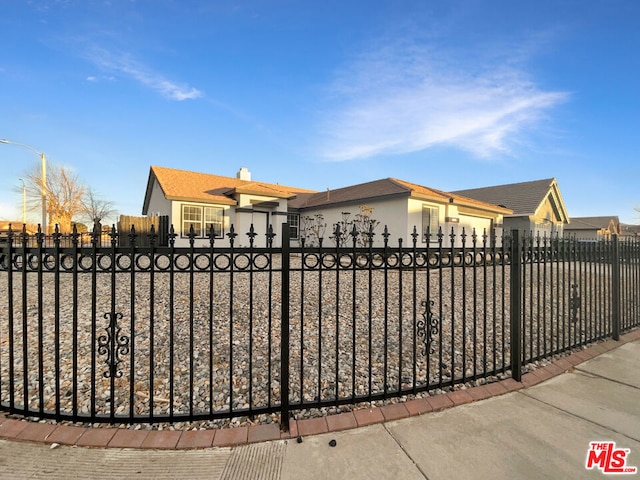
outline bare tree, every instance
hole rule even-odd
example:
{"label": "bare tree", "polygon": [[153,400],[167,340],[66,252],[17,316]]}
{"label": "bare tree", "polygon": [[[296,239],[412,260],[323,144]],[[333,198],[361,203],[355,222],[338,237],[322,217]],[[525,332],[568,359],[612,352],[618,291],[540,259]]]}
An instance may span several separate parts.
{"label": "bare tree", "polygon": [[[55,224],[59,225],[60,231],[65,232],[71,231],[73,217],[79,214],[82,210],[82,201],[86,191],[84,184],[79,180],[78,175],[67,168],[50,163],[47,165],[46,182],[46,197],[48,220],[48,224],[52,229]],[[27,208],[31,211],[41,211],[42,205],[42,171],[38,168],[34,168],[24,175],[27,197]]]}
{"label": "bare tree", "polygon": [[116,213],[116,211],[114,203],[99,196],[90,186],[86,191],[81,201],[81,214],[87,219],[100,229],[102,223],[104,219],[108,218]]}
{"label": "bare tree", "polygon": [[301,239],[304,241],[306,246],[318,246],[324,235],[327,225],[324,221],[324,216],[320,213],[313,215],[313,217],[307,216],[301,217],[300,221],[301,225],[300,234]]}

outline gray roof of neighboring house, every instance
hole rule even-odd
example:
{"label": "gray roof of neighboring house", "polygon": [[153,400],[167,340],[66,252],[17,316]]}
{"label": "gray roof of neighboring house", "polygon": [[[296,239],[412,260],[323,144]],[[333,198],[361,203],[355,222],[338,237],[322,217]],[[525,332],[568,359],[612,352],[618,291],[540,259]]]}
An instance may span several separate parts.
{"label": "gray roof of neighboring house", "polygon": [[572,217],[570,223],[564,228],[567,230],[591,230],[608,229],[612,220],[613,220],[616,225],[619,225],[619,220],[617,216],[595,216],[593,217]]}
{"label": "gray roof of neighboring house", "polygon": [[452,192],[453,193],[476,199],[485,202],[504,206],[513,210],[513,215],[533,215],[536,211],[548,193],[555,180],[554,178],[540,180],[464,190],[460,190]]}
{"label": "gray roof of neighboring house", "polygon": [[640,234],[640,225],[626,224],[620,224],[621,232],[624,233],[629,233]]}

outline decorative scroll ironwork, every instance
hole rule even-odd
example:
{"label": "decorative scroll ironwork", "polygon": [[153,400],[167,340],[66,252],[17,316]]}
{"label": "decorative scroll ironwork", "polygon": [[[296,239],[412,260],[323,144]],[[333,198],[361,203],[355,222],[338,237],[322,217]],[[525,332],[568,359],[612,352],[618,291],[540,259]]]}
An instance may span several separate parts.
{"label": "decorative scroll ironwork", "polygon": [[578,284],[571,284],[571,294],[569,306],[571,313],[571,321],[575,324],[578,320],[578,311],[581,307],[581,298],[578,293]]}
{"label": "decorative scroll ironwork", "polygon": [[102,375],[106,378],[119,378],[123,375],[122,371],[118,369],[118,365],[124,360],[120,357],[129,354],[129,344],[130,340],[128,336],[120,334],[121,328],[118,324],[118,320],[123,319],[123,313],[118,313],[108,312],[104,314],[104,318],[109,320],[109,325],[105,328],[106,334],[103,334],[98,337],[98,355],[102,356],[106,355],[105,363],[108,368]]}
{"label": "decorative scroll ironwork", "polygon": [[435,315],[432,310],[435,302],[432,300],[427,301],[422,301],[420,305],[426,308],[423,314],[422,312],[423,319],[417,321],[416,328],[417,337],[423,342],[422,355],[432,354],[434,353],[433,344],[434,335],[438,335],[439,331],[439,320]]}

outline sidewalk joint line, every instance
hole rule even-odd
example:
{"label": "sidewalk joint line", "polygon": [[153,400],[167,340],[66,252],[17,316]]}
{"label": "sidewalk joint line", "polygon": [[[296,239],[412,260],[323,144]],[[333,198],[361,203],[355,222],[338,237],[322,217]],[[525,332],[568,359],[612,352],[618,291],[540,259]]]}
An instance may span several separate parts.
{"label": "sidewalk joint line", "polygon": [[640,389],[638,386],[630,384],[614,379],[609,378],[597,373],[592,372],[576,367],[574,367],[574,371],[575,370],[581,374],[585,374],[602,379],[610,381],[614,383],[632,388],[637,390]]}
{"label": "sidewalk joint line", "polygon": [[525,391],[521,390],[516,393],[520,393],[529,398],[544,405],[551,407],[556,410],[581,420],[592,424],[622,436],[632,441],[636,442],[640,441],[640,439],[636,439],[624,433],[618,431],[608,426],[599,423],[592,420],[588,418],[583,417],[577,414],[563,409],[557,406],[532,396],[528,394]]}
{"label": "sidewalk joint line", "polygon": [[387,432],[393,440],[415,466],[424,478],[426,480],[430,480],[426,474],[421,467],[412,457],[409,453],[404,447],[395,437],[392,433],[387,426],[387,422],[384,422],[382,425]]}

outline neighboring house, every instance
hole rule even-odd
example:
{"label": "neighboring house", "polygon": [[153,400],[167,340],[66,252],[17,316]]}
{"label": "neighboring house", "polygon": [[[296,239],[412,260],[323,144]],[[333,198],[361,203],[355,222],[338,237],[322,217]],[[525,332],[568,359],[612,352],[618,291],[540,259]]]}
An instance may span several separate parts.
{"label": "neighboring house", "polygon": [[569,222],[567,211],[555,178],[541,180],[456,191],[454,193],[476,199],[484,202],[497,204],[513,210],[513,213],[504,217],[504,231],[519,230],[528,235],[540,236],[563,235],[564,229]]}
{"label": "neighboring house", "polygon": [[565,228],[565,236],[570,236],[580,240],[609,240],[612,234],[621,234],[621,226],[617,216],[598,216],[594,217],[573,217],[570,222]]}
{"label": "neighboring house", "polygon": [[620,233],[621,238],[630,239],[635,239],[640,238],[640,225],[622,224],[621,222],[620,227],[621,232]]}
{"label": "neighboring house", "polygon": [[198,239],[196,246],[208,245],[207,233],[213,228],[217,245],[228,245],[228,234],[232,224],[237,235],[235,245],[246,246],[250,243],[247,234],[252,223],[256,234],[254,246],[266,246],[266,230],[270,224],[276,234],[274,245],[280,245],[280,232],[282,223],[289,222],[292,243],[299,242],[301,218],[320,216],[326,225],[324,236],[328,243],[333,235],[334,225],[344,220],[346,211],[354,218],[364,204],[373,209],[372,218],[380,222],[375,231],[374,246],[383,245],[383,231],[385,224],[390,234],[389,243],[397,246],[398,238],[402,237],[405,245],[410,246],[414,225],[419,235],[419,246],[424,246],[426,240],[423,235],[427,228],[433,233],[431,241],[436,241],[436,233],[440,227],[444,235],[444,245],[450,245],[450,232],[456,233],[456,244],[460,242],[463,227],[467,236],[466,245],[471,246],[473,229],[476,228],[478,247],[482,245],[482,234],[490,235],[493,228],[500,235],[504,216],[513,213],[510,209],[396,179],[389,178],[324,192],[252,181],[248,169],[240,169],[236,178],[151,166],[142,211],[143,215],[167,215],[177,234],[176,246],[188,245],[188,233],[192,227]]}
{"label": "neighboring house", "polygon": [[[4,221],[0,221],[0,232],[7,234],[10,226],[14,234],[18,234],[22,232],[23,228],[23,224],[22,221],[6,221],[2,220]],[[37,233],[37,226],[32,224],[24,224],[25,230],[27,234],[32,235]]]}

